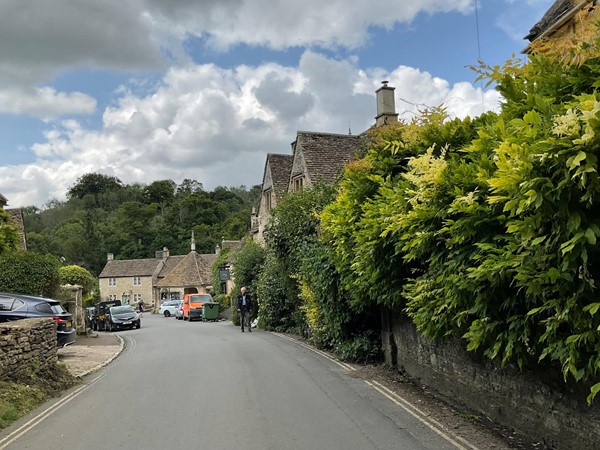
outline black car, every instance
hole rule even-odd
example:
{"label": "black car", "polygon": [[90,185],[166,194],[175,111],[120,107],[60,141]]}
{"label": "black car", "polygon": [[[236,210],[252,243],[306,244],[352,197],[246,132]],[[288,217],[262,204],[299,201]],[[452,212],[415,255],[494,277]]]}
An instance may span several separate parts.
{"label": "black car", "polygon": [[61,348],[74,342],[76,337],[76,331],[72,326],[72,315],[63,308],[59,301],[49,298],[17,294],[5,293],[0,293],[0,322],[5,322],[29,318],[53,318],[57,325],[57,346]]}
{"label": "black car", "polygon": [[118,306],[110,307],[106,313],[106,328],[110,331],[122,328],[128,328],[130,329],[135,328],[139,329],[141,326],[141,320],[139,315],[132,306],[128,305]]}
{"label": "black car", "polygon": [[91,319],[92,326],[92,330],[102,331],[101,330],[106,331],[108,329],[107,318],[107,314],[108,310],[112,307],[121,305],[121,300],[110,300],[97,303],[94,308],[93,315]]}

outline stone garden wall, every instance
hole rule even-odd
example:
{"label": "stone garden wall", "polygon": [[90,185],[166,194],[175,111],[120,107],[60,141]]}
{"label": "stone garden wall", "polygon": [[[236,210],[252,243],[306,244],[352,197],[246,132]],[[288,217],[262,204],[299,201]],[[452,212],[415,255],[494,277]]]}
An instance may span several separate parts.
{"label": "stone garden wall", "polygon": [[423,385],[483,416],[487,416],[496,422],[527,435],[555,449],[588,449],[597,448],[600,438],[600,394],[590,408],[585,401],[591,385],[572,387],[573,382],[565,383],[558,370],[546,368],[533,371],[521,371],[515,368],[501,368],[484,358],[467,352],[463,341],[456,339],[443,343],[435,342],[420,335],[411,321],[398,312],[384,311],[382,318],[382,339],[386,363],[399,369]]}
{"label": "stone garden wall", "polygon": [[9,379],[17,376],[32,367],[46,368],[54,364],[57,360],[57,344],[56,323],[51,319],[27,319],[6,323],[0,323],[0,379]]}

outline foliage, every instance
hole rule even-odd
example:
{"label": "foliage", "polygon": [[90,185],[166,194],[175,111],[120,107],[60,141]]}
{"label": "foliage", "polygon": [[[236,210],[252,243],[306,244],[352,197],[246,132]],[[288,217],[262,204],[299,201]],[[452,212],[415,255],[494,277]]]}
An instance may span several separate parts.
{"label": "foliage", "polygon": [[14,251],[18,249],[20,240],[17,229],[12,223],[12,219],[7,212],[0,208],[0,255],[5,253]]}
{"label": "foliage", "polygon": [[83,289],[83,293],[86,294],[94,290],[98,290],[98,282],[89,271],[82,267],[73,265],[59,267],[59,271],[61,284],[80,285]]}
{"label": "foliage", "polygon": [[221,249],[211,268],[212,280],[213,292],[215,295],[224,294],[225,292],[225,282],[221,281],[220,276],[220,272],[221,268],[225,267],[227,263],[232,257],[231,252],[227,249]]}
{"label": "foliage", "polygon": [[96,201],[99,194],[100,194],[119,189],[123,187],[122,183],[117,177],[94,173],[87,173],[78,178],[75,184],[67,191],[67,199],[75,198],[82,199],[89,195],[94,197]]}
{"label": "foliage", "polygon": [[0,292],[10,292],[31,295],[39,295],[51,297],[56,293],[60,283],[59,266],[59,262],[53,257],[24,252],[25,253],[13,253],[0,256]]}
{"label": "foliage", "polygon": [[[239,294],[241,287],[246,287],[249,294],[253,297],[254,305],[251,316],[252,320],[256,317],[259,309],[258,304],[261,300],[257,292],[258,275],[261,271],[265,262],[265,250],[251,239],[247,238],[240,249],[235,252],[232,263],[234,274],[234,287],[231,296],[231,300],[235,305]],[[232,314],[232,319],[237,326],[239,319],[238,314]]]}
{"label": "foliage", "polygon": [[500,115],[487,114],[475,120],[448,121],[435,112],[407,125],[402,123],[388,142],[375,142],[365,156],[347,169],[336,201],[321,214],[324,242],[334,250],[334,264],[342,276],[342,286],[352,293],[351,304],[381,304],[392,307],[404,307],[421,332],[435,338],[458,334],[466,340],[468,350],[480,352],[503,365],[511,362],[521,367],[541,361],[560,364],[565,378],[593,384],[588,401],[600,390],[600,304],[596,298],[600,261],[597,241],[600,236],[600,178],[597,171],[600,145],[600,60],[597,43],[587,55],[572,66],[552,56],[534,55],[527,64],[509,60],[503,68],[483,66],[477,70],[495,84],[505,98]]}
{"label": "foliage", "polygon": [[256,286],[257,297],[259,301],[259,313],[260,327],[269,330],[281,332],[289,331],[298,333],[302,332],[302,314],[299,309],[298,290],[297,280],[291,276],[290,268],[281,260],[276,257],[273,253],[269,252],[258,278]]}
{"label": "foliage", "polygon": [[52,366],[41,370],[39,362],[36,364],[32,363],[30,368],[26,372],[6,378],[0,381],[0,429],[5,428],[18,419],[53,397],[76,384],[75,378],[69,373],[64,365],[56,363]]}
{"label": "foliage", "polygon": [[118,180],[99,174],[87,174],[80,178],[71,189],[66,202],[51,200],[44,208],[28,207],[23,210],[29,251],[43,254],[51,254],[68,264],[81,266],[97,276],[106,264],[106,253],[113,253],[117,259],[152,258],[157,250],[167,247],[173,255],[189,253],[191,230],[195,232],[197,252],[212,253],[217,243],[224,239],[240,239],[248,232],[251,207],[256,203],[258,190],[241,187],[225,188],[220,186],[211,192],[204,191],[198,181],[186,179],[179,186],[171,180],[158,180],[147,185],[133,184],[125,185]]}

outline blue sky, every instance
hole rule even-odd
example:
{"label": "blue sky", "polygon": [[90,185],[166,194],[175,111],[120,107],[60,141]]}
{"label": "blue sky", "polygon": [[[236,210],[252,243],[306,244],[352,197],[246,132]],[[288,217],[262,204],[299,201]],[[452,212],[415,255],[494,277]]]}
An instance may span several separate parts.
{"label": "blue sky", "polygon": [[125,3],[115,0],[80,0],[70,5],[42,0],[4,0],[0,5],[0,191],[13,207],[44,204],[51,199],[64,200],[67,189],[82,175],[93,171],[116,176],[126,183],[171,179],[178,183],[188,177],[202,182],[206,188],[260,184],[266,153],[288,153],[297,130],[347,133],[349,125],[356,134],[372,125],[375,112],[374,92],[385,78],[396,88],[396,106],[401,118],[410,118],[416,113],[412,103],[434,106],[444,103],[452,115],[462,117],[498,107],[499,95],[492,90],[481,93],[481,85],[473,85],[474,75],[466,66],[477,63],[478,54],[487,64],[500,64],[526,47],[523,37],[554,1],[550,0],[477,0],[477,15],[474,0],[381,0],[377,3],[364,0],[306,0],[292,3],[281,0],[131,0]]}

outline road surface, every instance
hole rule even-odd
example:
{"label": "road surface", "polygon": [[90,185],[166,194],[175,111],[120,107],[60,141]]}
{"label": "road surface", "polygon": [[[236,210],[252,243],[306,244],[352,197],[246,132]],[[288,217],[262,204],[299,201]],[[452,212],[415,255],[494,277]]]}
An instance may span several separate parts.
{"label": "road surface", "polygon": [[37,410],[0,434],[0,449],[88,450],[117,449],[163,450],[168,449],[242,449],[246,450],[325,449],[362,450],[376,449],[439,450],[469,447],[432,428],[375,385],[351,376],[349,368],[283,336],[258,330],[242,333],[228,322],[211,323],[178,321],[173,318],[145,314],[141,329],[117,332],[125,341],[125,351],[106,368],[87,377],[85,382],[60,399]]}

